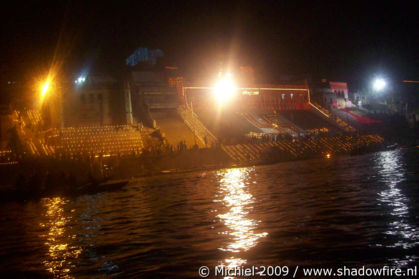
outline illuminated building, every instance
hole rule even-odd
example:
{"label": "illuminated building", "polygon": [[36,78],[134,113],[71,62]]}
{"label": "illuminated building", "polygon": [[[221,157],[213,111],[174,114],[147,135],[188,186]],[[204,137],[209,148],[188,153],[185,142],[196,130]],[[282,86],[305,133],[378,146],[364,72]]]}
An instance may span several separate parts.
{"label": "illuminated building", "polygon": [[349,98],[349,90],[346,82],[328,81],[323,79],[321,85],[315,88],[315,93],[319,95],[322,104],[327,108],[334,107],[342,108],[351,107],[352,103]]}

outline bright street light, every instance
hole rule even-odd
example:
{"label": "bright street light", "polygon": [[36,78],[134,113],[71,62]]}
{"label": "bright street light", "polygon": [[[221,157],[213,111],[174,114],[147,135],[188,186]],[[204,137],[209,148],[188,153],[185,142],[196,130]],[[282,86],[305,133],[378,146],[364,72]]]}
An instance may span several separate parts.
{"label": "bright street light", "polygon": [[373,82],[373,87],[374,91],[379,92],[383,90],[386,86],[387,85],[385,80],[381,78],[376,78]]}
{"label": "bright street light", "polygon": [[81,76],[75,80],[76,85],[77,84],[81,84],[84,83],[86,78],[82,76]]}
{"label": "bright street light", "polygon": [[236,89],[236,88],[232,79],[232,75],[230,74],[226,74],[225,76],[221,77],[219,81],[215,84],[213,92],[220,105],[221,105],[232,99],[235,93]]}
{"label": "bright street light", "polygon": [[41,87],[41,97],[40,95],[41,101],[43,101],[45,97],[47,92],[49,91],[50,87],[50,82],[48,79]]}

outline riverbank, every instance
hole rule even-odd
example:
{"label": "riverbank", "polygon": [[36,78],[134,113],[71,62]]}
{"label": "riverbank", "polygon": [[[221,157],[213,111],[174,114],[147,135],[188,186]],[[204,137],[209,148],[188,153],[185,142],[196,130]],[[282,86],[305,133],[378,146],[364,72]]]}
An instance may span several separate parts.
{"label": "riverbank", "polygon": [[[210,170],[222,168],[271,164],[281,162],[302,160],[322,157],[327,159],[341,155],[351,155],[372,152],[385,148],[384,139],[376,135],[348,135],[338,137],[310,138],[260,142],[234,145],[220,145],[209,148],[173,149],[165,148],[146,150],[141,155],[121,156],[101,156],[87,157],[79,156],[54,158],[50,157],[26,157],[18,159],[18,164],[0,167],[0,174],[2,178],[2,189],[16,189],[30,193],[39,191],[57,193],[66,189],[98,181],[128,179],[172,173],[184,173],[194,171]],[[29,192],[26,188],[30,188]]]}

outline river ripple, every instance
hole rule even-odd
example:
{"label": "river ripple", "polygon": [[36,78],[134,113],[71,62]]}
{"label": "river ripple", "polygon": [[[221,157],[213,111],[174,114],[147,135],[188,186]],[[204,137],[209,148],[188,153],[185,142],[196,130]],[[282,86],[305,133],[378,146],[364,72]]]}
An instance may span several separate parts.
{"label": "river ripple", "polygon": [[359,156],[295,162],[272,165],[160,176],[142,179],[131,183],[118,192],[107,192],[70,199],[59,197],[46,198],[37,202],[0,204],[0,269],[2,275],[18,277],[26,276],[68,278],[117,277],[125,278],[184,277],[196,278],[199,266],[206,265],[211,267],[222,264],[232,266],[266,265],[335,266],[389,265],[404,267],[416,265],[418,256],[419,234],[418,230],[419,156],[418,149],[387,151]]}

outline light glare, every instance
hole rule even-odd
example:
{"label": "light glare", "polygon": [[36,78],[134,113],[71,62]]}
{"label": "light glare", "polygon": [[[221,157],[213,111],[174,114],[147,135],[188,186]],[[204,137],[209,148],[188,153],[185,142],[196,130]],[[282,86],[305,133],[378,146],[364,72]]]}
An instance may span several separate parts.
{"label": "light glare", "polygon": [[221,105],[231,99],[234,95],[236,89],[233,81],[231,77],[231,74],[227,74],[227,75],[222,77],[216,84],[214,87],[214,93],[216,98]]}
{"label": "light glare", "polygon": [[81,76],[82,77],[77,78],[75,81],[76,84],[80,84],[84,83],[86,78]]}
{"label": "light glare", "polygon": [[46,81],[43,85],[41,91],[41,99],[45,99],[44,98],[49,89],[50,85],[50,81]]}
{"label": "light glare", "polygon": [[381,78],[378,78],[374,80],[373,85],[373,89],[378,92],[378,91],[382,91],[386,86],[386,82],[385,80]]}

